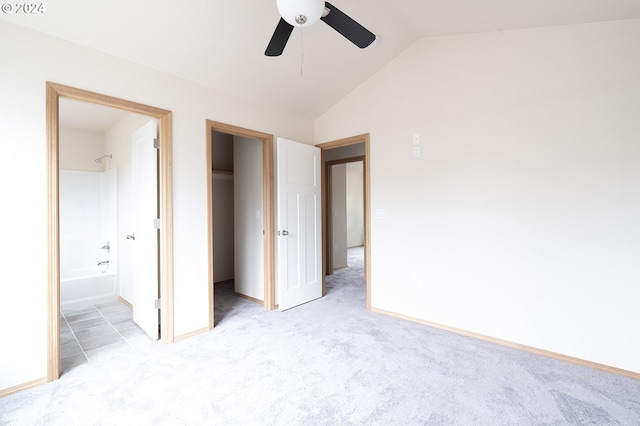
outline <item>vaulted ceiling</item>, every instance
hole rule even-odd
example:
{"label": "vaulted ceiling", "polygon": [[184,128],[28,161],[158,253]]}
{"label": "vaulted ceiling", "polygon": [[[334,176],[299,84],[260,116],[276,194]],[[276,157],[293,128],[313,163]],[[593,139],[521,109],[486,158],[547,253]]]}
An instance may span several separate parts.
{"label": "vaulted ceiling", "polygon": [[321,21],[305,29],[295,29],[282,56],[266,58],[264,51],[279,19],[276,0],[189,0],[181,1],[159,0],[113,0],[107,1],[60,0],[45,3],[46,11],[37,15],[3,14],[0,18],[237,96],[314,119],[354,89],[397,55],[421,38],[504,30],[640,18],[640,0],[332,0],[333,4],[377,35],[380,41],[376,46],[360,50]]}

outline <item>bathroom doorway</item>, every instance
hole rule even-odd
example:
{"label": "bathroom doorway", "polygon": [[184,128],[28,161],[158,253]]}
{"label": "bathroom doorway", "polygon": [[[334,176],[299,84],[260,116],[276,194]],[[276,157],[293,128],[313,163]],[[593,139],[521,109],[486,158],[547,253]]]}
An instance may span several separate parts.
{"label": "bathroom doorway", "polygon": [[[157,171],[152,180],[158,194],[156,226],[160,229],[154,234],[160,249],[150,257],[156,258],[159,278],[155,280],[155,294],[159,295],[159,310],[150,309],[160,322],[162,343],[173,342],[172,226],[171,205],[171,112],[54,83],[47,83],[47,120],[49,187],[49,282],[48,381],[56,380],[61,374],[61,328],[71,325],[66,316],[61,315],[61,305],[69,307],[72,318],[75,314],[84,319],[86,324],[105,319],[115,321],[126,320],[127,297],[135,300],[137,296],[127,296],[127,286],[114,281],[119,274],[112,273],[120,269],[126,276],[126,240],[135,240],[135,234],[126,234],[126,221],[119,230],[116,222],[122,211],[108,201],[115,199],[126,205],[127,198],[134,201],[144,197],[143,192],[118,199],[118,170],[123,174],[121,181],[126,181],[127,167],[113,168],[111,162],[123,164],[123,157],[135,157],[131,133],[126,137],[117,133],[127,127],[135,128],[145,121],[155,129],[156,121],[158,126],[157,143],[159,150],[150,163]],[[61,118],[61,113],[80,106],[86,112],[97,106],[108,109],[120,124],[112,132],[110,145],[100,140],[90,129],[79,129],[69,123],[70,113]],[[61,300],[61,285],[72,268],[79,277],[73,277],[68,284],[72,287],[76,284],[75,300]],[[81,304],[94,297],[90,312],[73,312],[74,301]],[[77,278],[91,278],[91,287],[98,288],[97,294],[81,293],[89,285],[73,282]],[[75,258],[87,254],[95,259],[84,262],[92,273],[84,273],[84,266],[77,267]],[[117,289],[120,300],[114,298],[114,285]],[[102,115],[89,113],[88,117],[95,119]],[[70,211],[77,214],[63,218]],[[99,232],[92,232],[93,227],[101,228]],[[103,324],[114,329],[114,324]],[[87,157],[94,164],[87,164]],[[82,220],[74,221],[74,215]],[[85,187],[79,192],[77,186]]]}

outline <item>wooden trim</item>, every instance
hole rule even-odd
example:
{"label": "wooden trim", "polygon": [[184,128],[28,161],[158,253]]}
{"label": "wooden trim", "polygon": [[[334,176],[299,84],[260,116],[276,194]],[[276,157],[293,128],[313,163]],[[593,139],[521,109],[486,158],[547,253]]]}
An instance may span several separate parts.
{"label": "wooden trim", "polygon": [[31,388],[37,386],[44,384],[50,381],[47,377],[44,377],[39,379],[33,380],[25,383],[0,390],[0,398]]}
{"label": "wooden trim", "polygon": [[213,141],[212,134],[212,127],[207,119],[205,123],[205,138],[206,144],[205,148],[206,176],[206,192],[207,214],[207,234],[208,256],[208,301],[209,305],[208,320],[208,330],[213,329],[215,325],[214,310],[214,300],[215,296],[214,285],[214,275],[213,260],[214,256],[213,217],[213,189],[211,173],[213,169],[212,158],[212,145]]}
{"label": "wooden trim", "polygon": [[262,305],[264,305],[264,301],[244,294],[240,293],[234,291],[234,295],[237,297]]}
{"label": "wooden trim", "polygon": [[275,309],[275,224],[274,165],[274,139],[272,135],[267,135],[267,139],[263,140],[263,204],[264,208],[263,212],[264,234],[263,244],[265,281],[264,286],[264,303],[265,309],[269,311]]}
{"label": "wooden trim", "polygon": [[52,84],[46,83],[46,114],[48,185],[48,274],[47,297],[48,315],[47,362],[47,381],[57,380],[61,373],[60,346],[60,278],[59,223],[59,113],[58,92]]}
{"label": "wooden trim", "polygon": [[160,117],[160,150],[159,154],[160,176],[160,217],[161,221],[160,236],[160,271],[161,303],[161,339],[164,344],[174,342],[174,283],[173,278],[174,274],[173,253],[173,207],[172,146],[172,113],[168,111]]}
{"label": "wooden trim", "polygon": [[133,305],[127,300],[121,296],[118,297],[118,298],[121,303],[122,303],[131,309],[133,309]]}
{"label": "wooden trim", "polygon": [[364,211],[365,231],[364,253],[365,257],[364,264],[365,262],[365,279],[367,290],[367,309],[371,310],[371,178],[370,167],[371,163],[370,146],[370,138],[368,133],[365,139],[365,157],[363,174],[364,184],[364,199],[365,207]]}
{"label": "wooden trim", "polygon": [[321,189],[321,214],[322,238],[321,247],[323,259],[322,260],[322,273],[321,271],[322,279],[322,296],[326,296],[326,277],[328,269],[327,266],[327,247],[328,241],[326,241],[326,236],[328,233],[327,228],[326,201],[326,190],[327,184],[326,167],[324,167],[325,161],[325,150],[321,150],[321,182],[324,187]]}
{"label": "wooden trim", "polygon": [[173,267],[173,216],[172,206],[173,200],[172,177],[172,116],[170,111],[97,93],[46,81],[46,108],[48,187],[48,319],[47,381],[57,380],[60,375],[60,304],[59,271],[60,265],[59,246],[59,101],[61,97],[123,110],[155,118],[160,121],[160,151],[159,155],[160,207],[161,228],[160,233],[160,288],[162,304],[161,309],[161,339],[164,344],[174,342]]}
{"label": "wooden trim", "polygon": [[177,336],[174,337],[174,342],[187,339],[196,335],[204,333],[210,330],[207,326],[203,328],[199,329],[188,333]]}
{"label": "wooden trim", "polygon": [[405,320],[473,338],[524,351],[547,357],[604,371],[615,374],[626,376],[635,379],[640,379],[640,373],[622,369],[558,353],[521,344],[465,330],[428,321],[382,309],[372,308],[371,311],[377,313]]}
{"label": "wooden trim", "polygon": [[[371,311],[371,223],[370,218],[371,214],[371,205],[370,201],[371,197],[370,168],[371,159],[370,154],[370,134],[364,134],[315,145],[322,149],[322,161],[325,162],[324,151],[330,149],[361,143],[364,143],[365,149],[365,153],[363,161],[364,199],[365,206],[364,211],[365,232],[364,251],[364,271],[366,287],[366,301],[367,309]],[[326,242],[324,241],[326,237],[326,232],[323,232],[323,253],[326,253]],[[323,229],[326,229],[326,218],[325,209],[323,209]],[[323,270],[323,294],[325,294],[325,276],[326,270]],[[323,167],[323,174],[325,168]]]}
{"label": "wooden trim", "polygon": [[[333,175],[331,167],[326,162],[324,168],[323,166],[324,177],[322,181],[324,184],[324,191],[322,191],[324,199],[324,204],[325,208],[323,209],[324,225],[323,227],[324,231],[324,250],[325,262],[323,262],[324,270],[324,276],[333,274],[334,269],[333,260],[333,221]],[[323,296],[326,295],[326,277],[323,281]]]}
{"label": "wooden trim", "polygon": [[52,82],[47,82],[47,87],[50,87],[58,96],[75,100],[114,108],[126,111],[140,114],[160,119],[165,118],[170,111],[163,109],[102,94],[81,89]]}
{"label": "wooden trim", "polygon": [[264,301],[261,301],[267,311],[275,309],[275,267],[274,240],[275,236],[274,227],[274,182],[273,151],[274,139],[273,135],[211,120],[206,120],[207,205],[208,212],[207,217],[208,236],[209,282],[209,302],[210,306],[209,313],[209,327],[214,328],[214,298],[213,294],[214,278],[213,260],[214,250],[213,207],[213,196],[209,173],[212,169],[212,161],[211,157],[212,147],[212,131],[236,136],[245,137],[262,141],[263,191],[263,226],[264,236],[263,240],[264,272]]}
{"label": "wooden trim", "polygon": [[370,138],[370,133],[358,135],[319,144],[315,145],[324,150],[332,149],[360,143],[364,142],[368,143]]}

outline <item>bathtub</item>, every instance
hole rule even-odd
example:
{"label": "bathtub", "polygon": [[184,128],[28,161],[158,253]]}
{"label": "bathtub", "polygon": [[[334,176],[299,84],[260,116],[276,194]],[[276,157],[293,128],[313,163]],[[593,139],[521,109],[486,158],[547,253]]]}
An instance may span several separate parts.
{"label": "bathtub", "polygon": [[60,305],[61,309],[77,308],[98,303],[103,303],[118,300],[116,289],[116,274],[112,272],[103,272],[99,271],[75,277],[67,277],[60,280]]}

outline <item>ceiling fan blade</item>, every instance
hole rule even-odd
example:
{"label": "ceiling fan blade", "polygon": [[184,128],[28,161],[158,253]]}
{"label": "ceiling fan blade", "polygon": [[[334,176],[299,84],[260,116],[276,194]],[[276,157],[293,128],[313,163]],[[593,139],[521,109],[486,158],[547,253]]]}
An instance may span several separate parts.
{"label": "ceiling fan blade", "polygon": [[281,17],[274,32],[265,52],[265,56],[280,56],[282,53],[293,30],[294,27],[288,23]]}
{"label": "ceiling fan blade", "polygon": [[326,23],[353,43],[361,48],[365,48],[375,41],[376,35],[371,32],[328,2],[325,2],[325,7],[329,9],[329,13],[321,18]]}

